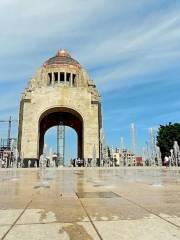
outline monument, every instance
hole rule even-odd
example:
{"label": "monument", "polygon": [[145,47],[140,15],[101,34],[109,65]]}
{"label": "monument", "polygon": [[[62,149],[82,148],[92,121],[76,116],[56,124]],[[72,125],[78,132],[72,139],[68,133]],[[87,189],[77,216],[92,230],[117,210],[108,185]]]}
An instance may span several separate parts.
{"label": "monument", "polygon": [[79,63],[79,62],[72,58],[66,50],[60,49],[54,57],[48,59],[29,82],[22,95],[20,103],[19,118],[18,143],[18,150],[20,154],[24,156],[24,160],[27,166],[28,159],[32,161],[30,162],[38,161],[43,152],[44,142],[44,136],[47,130],[52,127],[61,124],[71,127],[76,130],[78,140],[77,153],[79,158],[92,158],[92,150],[95,145],[96,151],[96,157],[99,158],[100,154],[100,131],[102,123],[101,110],[101,102],[99,94],[95,84],[86,71]]}

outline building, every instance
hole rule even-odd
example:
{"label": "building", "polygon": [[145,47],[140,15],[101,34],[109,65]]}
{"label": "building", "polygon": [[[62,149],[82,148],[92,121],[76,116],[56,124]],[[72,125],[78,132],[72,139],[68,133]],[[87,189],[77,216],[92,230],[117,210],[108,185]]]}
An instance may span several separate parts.
{"label": "building", "polygon": [[18,149],[23,156],[26,163],[28,160],[37,161],[43,152],[45,132],[50,128],[59,124],[68,126],[73,128],[76,130],[78,138],[78,158],[92,158],[93,147],[95,144],[96,152],[96,157],[99,158],[100,138],[100,131],[102,123],[101,110],[101,102],[99,94],[95,84],[83,67],[81,66],[79,62],[72,58],[66,50],[60,49],[54,57],[48,59],[29,82],[27,87],[24,91],[21,98],[19,116]]}
{"label": "building", "polygon": [[116,163],[116,165],[121,166],[132,166],[136,165],[136,158],[135,154],[130,151],[131,150],[125,149],[121,150],[117,148],[116,149],[113,153],[113,158]]}

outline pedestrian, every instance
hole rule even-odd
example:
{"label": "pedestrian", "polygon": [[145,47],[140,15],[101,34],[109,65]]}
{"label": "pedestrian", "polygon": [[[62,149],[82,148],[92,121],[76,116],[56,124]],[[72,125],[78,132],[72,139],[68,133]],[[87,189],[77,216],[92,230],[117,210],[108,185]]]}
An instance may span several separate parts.
{"label": "pedestrian", "polygon": [[167,156],[166,155],[164,159],[164,163],[166,167],[166,169],[169,165],[169,157]]}

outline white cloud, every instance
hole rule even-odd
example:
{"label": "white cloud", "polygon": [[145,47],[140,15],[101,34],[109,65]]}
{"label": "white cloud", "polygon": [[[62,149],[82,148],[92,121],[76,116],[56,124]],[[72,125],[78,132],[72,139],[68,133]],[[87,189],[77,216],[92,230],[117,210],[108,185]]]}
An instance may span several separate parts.
{"label": "white cloud", "polygon": [[[110,3],[106,0],[92,0],[85,1],[81,0],[77,2],[73,0],[63,1],[56,0],[52,1],[34,1],[9,0],[0,2],[0,20],[1,34],[0,44],[2,47],[0,54],[1,59],[4,59],[3,68],[6,63],[11,65],[19,63],[23,68],[18,67],[16,75],[28,70],[25,65],[30,65],[29,75],[33,75],[34,68],[39,67],[42,63],[43,57],[48,57],[59,47],[69,47],[75,57],[89,69],[98,69],[94,76],[98,83],[106,83],[103,90],[107,91],[117,88],[117,84],[110,84],[112,81],[118,83],[119,88],[123,84],[127,84],[129,79],[133,76],[148,74],[159,71],[174,63],[180,55],[179,49],[180,33],[180,9],[176,8],[176,5],[162,10],[154,11],[146,16],[137,13],[147,10],[149,6],[155,6],[156,1],[147,1],[143,0],[135,2],[131,0],[125,2],[121,0]],[[0,81],[6,81],[3,77]],[[10,74],[9,79],[12,79]]]}
{"label": "white cloud", "polygon": [[[129,29],[128,32],[118,33],[117,36],[113,35],[113,38],[103,43],[98,49],[95,54],[98,56],[93,65],[103,64],[106,66],[106,70],[102,69],[96,73],[98,82],[105,82],[107,85],[103,85],[105,90],[112,90],[127,84],[129,79],[133,85],[134,84],[130,78],[159,72],[171,67],[177,62],[180,56],[179,44],[180,40],[180,11],[174,10],[168,14],[166,13],[155,17],[157,18],[152,17],[147,22],[139,23],[136,29]],[[91,57],[90,62],[94,57],[91,53]],[[93,49],[89,52],[93,53]],[[142,79],[138,80],[142,82]]]}

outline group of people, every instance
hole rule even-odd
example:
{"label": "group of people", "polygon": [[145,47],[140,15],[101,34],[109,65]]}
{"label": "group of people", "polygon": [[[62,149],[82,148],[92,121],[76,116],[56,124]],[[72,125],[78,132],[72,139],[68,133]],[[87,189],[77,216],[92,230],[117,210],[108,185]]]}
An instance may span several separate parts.
{"label": "group of people", "polygon": [[82,158],[84,159],[76,158],[78,159],[72,159],[70,162],[72,167],[92,167],[96,166],[96,159],[94,162],[94,160],[90,158],[86,159]]}
{"label": "group of people", "polygon": [[6,158],[0,158],[0,168],[11,168],[15,167],[19,168],[23,166],[22,165],[21,161],[18,161],[13,158],[10,159]]}

